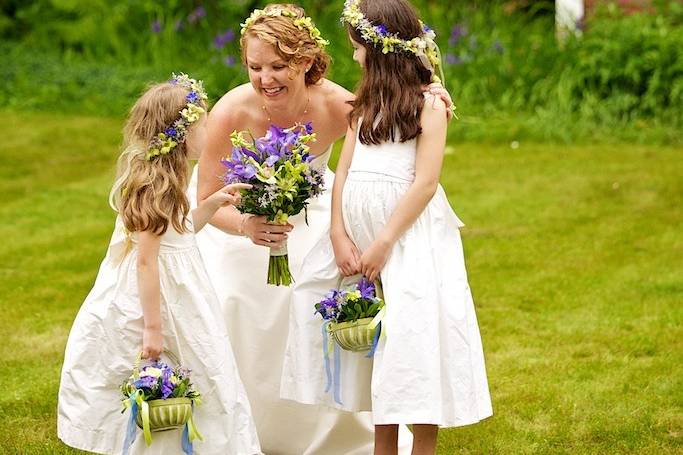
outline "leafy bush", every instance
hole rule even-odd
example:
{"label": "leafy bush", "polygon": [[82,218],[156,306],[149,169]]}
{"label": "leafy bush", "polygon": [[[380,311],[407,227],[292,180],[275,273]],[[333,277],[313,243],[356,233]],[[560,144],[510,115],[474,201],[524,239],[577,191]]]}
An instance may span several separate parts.
{"label": "leafy bush", "polygon": [[[506,2],[472,1],[452,7],[438,1],[414,1],[426,22],[438,32],[445,63],[446,85],[456,101],[462,120],[454,134],[463,139],[512,138],[529,137],[562,140],[613,134],[626,139],[681,141],[676,131],[683,123],[683,8],[679,2],[657,1],[658,13],[624,16],[609,7],[590,20],[583,36],[560,44],[555,36],[552,0]],[[0,74],[6,82],[0,89],[0,101],[5,105],[44,109],[72,110],[121,115],[148,81],[165,79],[171,71],[184,71],[205,80],[212,99],[248,79],[239,61],[239,24],[252,9],[264,3],[251,1],[215,1],[202,3],[176,0],[161,4],[148,0],[74,2],[70,0],[14,0],[1,7],[0,34],[14,43],[0,47]],[[346,32],[338,21],[342,3],[305,0],[300,2],[330,42],[333,63],[329,78],[352,90],[360,74],[352,58]]]}

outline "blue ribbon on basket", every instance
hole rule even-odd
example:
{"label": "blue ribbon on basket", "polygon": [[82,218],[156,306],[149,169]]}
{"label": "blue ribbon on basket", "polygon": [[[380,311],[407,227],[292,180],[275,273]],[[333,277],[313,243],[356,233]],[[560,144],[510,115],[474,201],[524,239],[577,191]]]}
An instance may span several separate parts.
{"label": "blue ribbon on basket", "polygon": [[[182,432],[181,440],[181,444],[183,452],[187,455],[193,455],[193,445],[190,439],[189,434],[189,421],[185,425]],[[194,415],[194,401],[192,404],[192,412]]]}
{"label": "blue ribbon on basket", "polygon": [[377,347],[379,342],[382,326],[381,322],[379,322],[376,330],[374,336],[373,341],[368,354],[367,353],[366,358],[373,358]]}
{"label": "blue ribbon on basket", "polygon": [[[341,365],[341,354],[339,345],[337,343],[330,343],[331,340],[328,337],[328,330],[330,322],[328,322],[322,325],[323,345],[323,353],[327,380],[327,384],[325,389],[325,393],[329,393],[332,390],[334,401],[342,406],[340,385]],[[329,344],[333,344],[334,368],[334,376],[331,370],[329,355]]]}
{"label": "blue ribbon on basket", "polygon": [[136,398],[137,392],[129,394],[129,400],[131,411],[131,415],[127,426],[126,433],[122,449],[122,455],[127,455],[129,451],[131,446],[135,439],[137,431],[137,425],[136,420],[138,412],[138,408]]}

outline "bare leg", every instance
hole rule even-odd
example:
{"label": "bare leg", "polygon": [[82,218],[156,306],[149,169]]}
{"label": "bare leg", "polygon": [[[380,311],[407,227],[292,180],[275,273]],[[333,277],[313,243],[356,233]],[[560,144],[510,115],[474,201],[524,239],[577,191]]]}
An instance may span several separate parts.
{"label": "bare leg", "polygon": [[438,431],[438,426],[434,425],[418,424],[414,424],[412,427],[414,437],[412,455],[434,455],[436,452],[436,446]]}
{"label": "bare leg", "polygon": [[398,455],[398,425],[375,425],[375,444],[374,455]]}

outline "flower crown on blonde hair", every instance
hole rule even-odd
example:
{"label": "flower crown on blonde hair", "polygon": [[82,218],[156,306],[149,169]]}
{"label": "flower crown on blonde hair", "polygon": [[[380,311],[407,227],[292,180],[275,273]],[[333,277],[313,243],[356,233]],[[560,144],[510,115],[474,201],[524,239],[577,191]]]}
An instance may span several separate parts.
{"label": "flower crown on blonde hair", "polygon": [[[365,41],[376,46],[381,47],[382,53],[397,52],[401,51],[413,53],[432,74],[432,81],[442,83],[443,75],[440,51],[435,41],[436,35],[434,31],[420,21],[423,31],[421,36],[406,40],[400,38],[398,34],[389,32],[384,24],[375,25],[367,19],[360,9],[361,0],[346,0],[342,14],[341,21],[349,24],[357,30]],[[436,69],[440,70],[441,78],[436,75]]]}
{"label": "flower crown on blonde hair", "polygon": [[278,7],[267,10],[256,9],[251,14],[241,25],[241,35],[244,35],[250,26],[261,17],[287,17],[293,19],[293,24],[301,30],[307,30],[311,38],[320,49],[324,49],[330,43],[323,38],[320,31],[313,23],[311,18],[306,16],[301,18],[293,11],[289,9],[281,7]]}
{"label": "flower crown on blonde hair", "polygon": [[151,140],[146,155],[148,161],[158,156],[168,154],[181,143],[185,142],[188,130],[191,125],[196,122],[205,111],[202,105],[208,98],[203,86],[203,82],[191,78],[186,74],[182,73],[178,74],[172,73],[172,77],[168,82],[173,85],[177,85],[190,90],[185,99],[187,102],[186,106],[179,112],[180,116],[169,126]]}

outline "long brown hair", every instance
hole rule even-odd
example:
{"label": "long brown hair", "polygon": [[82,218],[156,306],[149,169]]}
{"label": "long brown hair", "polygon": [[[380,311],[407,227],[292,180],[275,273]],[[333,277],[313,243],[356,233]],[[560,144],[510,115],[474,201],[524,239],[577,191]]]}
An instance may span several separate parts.
{"label": "long brown hair", "polygon": [[[399,140],[405,142],[418,136],[421,132],[420,117],[424,101],[422,85],[431,83],[431,74],[414,54],[406,52],[389,52],[384,54],[379,46],[366,42],[354,27],[347,24],[347,29],[352,39],[365,47],[366,55],[362,78],[356,91],[356,99],[352,102],[353,108],[349,115],[349,122],[351,126],[362,117],[362,123],[359,127],[359,139],[364,144],[378,144],[382,142]],[[363,0],[359,6],[366,18],[375,25],[383,24],[390,33],[396,33],[400,38],[408,40],[422,35],[423,31],[418,15],[410,3],[405,0]]]}
{"label": "long brown hair", "polygon": [[124,131],[124,149],[118,160],[117,177],[110,194],[110,204],[120,215],[128,232],[149,231],[162,235],[167,231],[169,224],[179,233],[187,231],[186,222],[190,206],[186,193],[189,176],[187,143],[179,143],[170,153],[146,160],[146,152],[150,141],[178,118],[180,111],[187,105],[186,97],[189,92],[185,87],[168,83],[159,83],[151,86],[140,98],[131,109]]}
{"label": "long brown hair", "polygon": [[282,16],[270,16],[264,15],[260,17],[251,25],[247,29],[240,41],[242,61],[246,66],[246,38],[254,37],[273,46],[280,58],[287,62],[293,75],[297,70],[297,66],[306,61],[311,61],[311,69],[306,72],[305,79],[306,86],[318,83],[325,75],[330,64],[331,59],[328,53],[317,45],[306,28],[302,30],[294,24],[294,19],[299,18],[306,18],[306,13],[302,7],[292,4],[269,4],[264,9],[265,13],[276,9],[289,11],[295,14],[297,18]]}

